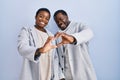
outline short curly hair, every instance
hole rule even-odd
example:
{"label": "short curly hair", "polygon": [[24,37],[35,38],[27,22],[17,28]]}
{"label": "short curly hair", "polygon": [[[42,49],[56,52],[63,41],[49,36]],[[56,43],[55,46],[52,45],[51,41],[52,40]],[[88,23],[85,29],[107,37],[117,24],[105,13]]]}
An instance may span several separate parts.
{"label": "short curly hair", "polygon": [[54,20],[55,18],[58,13],[62,13],[64,15],[68,16],[67,12],[63,10],[57,10],[54,14]]}
{"label": "short curly hair", "polygon": [[50,9],[45,8],[41,8],[37,10],[39,11],[36,12],[36,18],[37,16],[38,15],[40,11],[44,11],[48,12],[51,17],[51,14],[49,10]]}

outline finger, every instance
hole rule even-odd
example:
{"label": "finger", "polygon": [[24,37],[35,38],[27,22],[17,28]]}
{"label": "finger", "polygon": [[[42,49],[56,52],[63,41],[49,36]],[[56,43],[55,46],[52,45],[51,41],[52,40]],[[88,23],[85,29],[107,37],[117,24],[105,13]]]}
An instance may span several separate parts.
{"label": "finger", "polygon": [[55,38],[53,36],[49,36],[46,41],[48,42],[53,40]]}
{"label": "finger", "polygon": [[60,37],[62,33],[61,32],[57,32],[54,37],[56,38]]}
{"label": "finger", "polygon": [[51,48],[53,49],[58,47],[56,45],[52,45]]}
{"label": "finger", "polygon": [[60,35],[64,38],[68,38],[70,36],[65,33],[63,33]]}
{"label": "finger", "polygon": [[61,41],[58,45],[57,43],[57,47],[59,47],[63,45],[63,43]]}
{"label": "finger", "polygon": [[53,37],[51,36],[49,36],[46,41],[45,44],[46,44],[50,43],[53,39]]}

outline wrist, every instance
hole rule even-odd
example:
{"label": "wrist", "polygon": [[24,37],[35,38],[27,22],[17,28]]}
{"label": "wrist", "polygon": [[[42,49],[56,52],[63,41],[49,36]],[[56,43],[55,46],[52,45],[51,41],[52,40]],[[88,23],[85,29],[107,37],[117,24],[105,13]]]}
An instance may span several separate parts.
{"label": "wrist", "polygon": [[40,49],[39,47],[39,52],[42,53],[46,52],[45,51],[43,47],[41,47]]}
{"label": "wrist", "polygon": [[76,44],[77,42],[75,38],[73,36],[73,42],[70,44]]}
{"label": "wrist", "polygon": [[36,60],[40,57],[41,53],[39,52],[39,48],[38,48],[35,53],[34,58],[34,60]]}

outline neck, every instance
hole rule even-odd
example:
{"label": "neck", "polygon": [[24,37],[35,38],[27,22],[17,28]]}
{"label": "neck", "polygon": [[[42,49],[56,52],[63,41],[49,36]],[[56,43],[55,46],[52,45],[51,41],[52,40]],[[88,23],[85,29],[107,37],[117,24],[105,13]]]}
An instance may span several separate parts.
{"label": "neck", "polygon": [[39,30],[43,32],[47,32],[46,31],[45,29],[40,27],[37,25],[34,26]]}

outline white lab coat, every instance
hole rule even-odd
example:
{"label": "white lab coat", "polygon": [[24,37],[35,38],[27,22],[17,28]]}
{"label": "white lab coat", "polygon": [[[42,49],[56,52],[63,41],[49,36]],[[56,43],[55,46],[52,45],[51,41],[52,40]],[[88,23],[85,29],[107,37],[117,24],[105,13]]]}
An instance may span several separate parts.
{"label": "white lab coat", "polygon": [[[20,80],[40,80],[39,65],[40,65],[39,63],[39,59],[35,60],[34,59],[35,52],[38,47],[36,47],[36,43],[38,39],[37,36],[37,35],[34,29],[33,28],[35,27],[29,28],[27,28],[23,27],[18,37],[18,50],[21,56],[23,56],[23,62],[22,69],[20,77]],[[53,49],[52,52],[52,76],[51,74],[52,80],[58,80],[64,76],[62,75],[61,77],[61,74],[58,61],[59,60],[58,58],[58,54],[56,53],[56,49]],[[53,34],[46,29],[46,30],[49,35],[49,36],[53,36]],[[55,44],[55,42],[52,43]]]}
{"label": "white lab coat", "polygon": [[[73,80],[96,80],[96,75],[90,59],[88,52],[88,41],[93,37],[93,33],[92,33],[91,29],[88,28],[84,25],[80,23],[72,22],[71,22],[68,27],[64,30],[61,32],[64,32],[73,36],[74,36],[75,40],[76,38],[77,43],[75,44],[68,44],[64,45],[65,49],[63,52],[63,48],[62,46],[58,48],[59,57],[60,59],[60,63],[63,71],[63,73],[65,69],[63,68],[65,68],[64,65],[64,57],[65,59],[64,55],[65,57],[67,53],[68,55],[70,68]],[[58,39],[57,43],[61,42],[61,39]]]}

